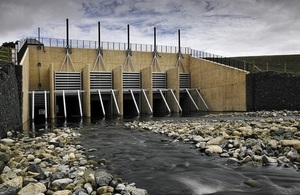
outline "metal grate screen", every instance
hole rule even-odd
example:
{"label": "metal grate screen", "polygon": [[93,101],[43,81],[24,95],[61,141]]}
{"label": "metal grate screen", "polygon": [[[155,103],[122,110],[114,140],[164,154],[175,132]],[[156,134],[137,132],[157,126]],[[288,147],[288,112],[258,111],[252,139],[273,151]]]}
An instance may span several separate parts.
{"label": "metal grate screen", "polygon": [[90,88],[93,89],[112,89],[112,72],[106,71],[92,71],[94,72],[90,72]]}
{"label": "metal grate screen", "polygon": [[79,72],[55,72],[55,90],[81,90],[81,73]]}
{"label": "metal grate screen", "polygon": [[157,72],[153,72],[152,74],[152,78],[153,88],[156,89],[165,89],[166,87],[166,73]]}
{"label": "metal grate screen", "polygon": [[186,88],[184,89],[190,88],[190,74],[188,73],[180,73],[179,76],[180,88],[182,89]]}
{"label": "metal grate screen", "polygon": [[140,73],[138,72],[123,72],[123,88],[132,89],[140,89]]}

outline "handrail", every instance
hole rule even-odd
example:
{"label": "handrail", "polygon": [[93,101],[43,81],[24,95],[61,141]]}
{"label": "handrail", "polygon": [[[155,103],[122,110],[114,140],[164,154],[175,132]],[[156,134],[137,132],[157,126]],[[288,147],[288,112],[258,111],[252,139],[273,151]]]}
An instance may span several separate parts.
{"label": "handrail", "polygon": [[[181,54],[189,55],[192,57],[199,58],[211,61],[233,67],[244,70],[249,70],[250,63],[247,63],[244,61],[239,60],[214,54],[208,52],[192,49],[189,47],[180,47]],[[125,51],[128,47],[128,43],[116,42],[110,42],[102,41],[98,45],[98,41],[85,40],[81,40],[69,39],[69,48],[78,48],[97,49],[100,44],[101,49],[108,50],[114,50]],[[66,39],[50,38],[42,38],[28,37],[18,41],[18,53],[24,45],[32,44],[33,45],[41,45],[51,47],[66,47]],[[148,52],[154,52],[154,45],[146,44],[130,43],[131,51]],[[160,53],[172,53],[176,54],[179,51],[178,46],[156,45],[156,51]]]}

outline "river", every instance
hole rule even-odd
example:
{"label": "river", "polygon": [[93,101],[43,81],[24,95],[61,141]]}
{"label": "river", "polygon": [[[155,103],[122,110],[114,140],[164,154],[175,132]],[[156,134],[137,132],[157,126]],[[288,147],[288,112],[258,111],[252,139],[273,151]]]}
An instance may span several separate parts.
{"label": "river", "polygon": [[[97,160],[103,158],[107,160],[106,169],[116,177],[122,178],[123,182],[135,183],[137,187],[146,189],[150,195],[185,195],[220,194],[224,195],[247,194],[261,194],[265,195],[274,194],[283,195],[300,194],[300,173],[296,170],[292,168],[286,168],[248,164],[241,166],[234,164],[228,164],[226,158],[221,158],[218,156],[206,156],[199,153],[196,149],[192,149],[192,144],[181,142],[174,142],[170,140],[165,136],[148,132],[142,132],[132,129],[125,129],[122,122],[133,120],[158,120],[167,118],[161,118],[139,117],[140,118],[101,120],[94,120],[91,122],[76,123],[72,122],[64,123],[65,126],[72,127],[82,134],[80,140],[85,148],[94,150],[87,150],[87,155],[91,158]],[[189,120],[188,116],[185,120]]]}

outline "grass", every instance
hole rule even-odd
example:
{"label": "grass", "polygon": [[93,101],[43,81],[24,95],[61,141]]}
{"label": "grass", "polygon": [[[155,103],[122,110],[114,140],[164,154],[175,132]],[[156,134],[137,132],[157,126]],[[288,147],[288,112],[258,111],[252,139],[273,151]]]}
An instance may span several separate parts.
{"label": "grass", "polygon": [[286,72],[299,75],[300,75],[300,56],[299,54],[297,55],[284,55],[264,56],[251,56],[237,57],[233,57],[234,59],[244,61],[250,64],[250,71],[252,72],[256,72],[260,70],[263,71],[267,71]]}

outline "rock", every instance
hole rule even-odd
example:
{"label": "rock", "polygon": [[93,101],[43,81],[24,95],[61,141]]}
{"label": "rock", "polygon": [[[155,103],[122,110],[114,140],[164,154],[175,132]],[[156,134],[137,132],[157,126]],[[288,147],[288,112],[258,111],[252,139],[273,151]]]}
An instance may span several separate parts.
{"label": "rock", "polygon": [[198,135],[193,135],[192,138],[192,140],[196,142],[200,142],[204,140],[204,138],[202,136]]}
{"label": "rock", "polygon": [[114,192],[114,188],[110,186],[102,186],[97,189],[97,193],[100,194],[113,193]]}
{"label": "rock", "polygon": [[57,191],[52,194],[53,195],[72,195],[72,192],[69,190],[59,190],[61,191]]}
{"label": "rock", "polygon": [[68,184],[72,183],[73,181],[72,179],[68,178],[62,178],[64,179],[59,179],[55,180],[52,182],[52,186],[56,189],[57,186],[58,188],[59,189],[64,190]]}
{"label": "rock", "polygon": [[88,193],[89,195],[93,190],[93,188],[91,184],[90,183],[86,183],[84,186],[84,187]]}
{"label": "rock", "polygon": [[46,186],[42,183],[29,183],[29,184],[22,188],[18,193],[18,195],[31,195],[35,194],[42,193],[46,192]]}
{"label": "rock", "polygon": [[209,140],[206,144],[209,145],[220,145],[223,140],[224,140],[223,136],[218,136],[220,137],[213,138]]}
{"label": "rock", "polygon": [[85,171],[82,177],[87,183],[91,183],[93,185],[91,186],[97,187],[97,185],[94,172],[92,170],[88,169],[86,170]]}
{"label": "rock", "polygon": [[95,180],[98,187],[105,186],[105,185],[109,185],[110,181],[114,178],[111,175],[104,170],[96,170],[94,174],[95,174]]}
{"label": "rock", "polygon": [[28,162],[29,161],[33,161],[35,158],[35,156],[31,154],[30,153],[27,157]]}
{"label": "rock", "polygon": [[2,138],[4,139],[0,139],[0,143],[1,143],[5,144],[9,146],[14,144],[15,142],[15,140],[8,138]]}
{"label": "rock", "polygon": [[260,182],[256,180],[252,179],[246,179],[248,180],[244,181],[244,185],[245,184],[253,188],[259,188],[263,187],[263,183]]}
{"label": "rock", "polygon": [[251,126],[246,126],[242,127],[239,127],[238,129],[242,134],[243,135],[246,137],[251,137],[253,133],[252,128]]}
{"label": "rock", "polygon": [[46,176],[43,171],[39,166],[40,165],[34,164],[30,164],[28,168],[28,172],[29,171],[36,173],[37,173],[35,177],[34,175],[34,178],[41,180],[46,178]]}
{"label": "rock", "polygon": [[300,146],[300,140],[281,140],[281,145],[285,147],[286,146],[296,146],[294,145],[299,146]]}
{"label": "rock", "polygon": [[143,189],[136,188],[135,186],[129,185],[123,190],[129,192],[129,194],[134,195],[148,195],[147,191]]}
{"label": "rock", "polygon": [[116,190],[120,192],[121,191],[125,190],[126,186],[125,185],[121,183],[122,184],[118,184],[116,188]]}
{"label": "rock", "polygon": [[10,160],[10,156],[5,153],[1,152],[0,153],[0,161],[4,163],[6,163]]}
{"label": "rock", "polygon": [[268,144],[270,145],[272,149],[277,149],[278,145],[278,141],[274,139],[270,139],[272,140],[268,140]]}
{"label": "rock", "polygon": [[4,181],[4,185],[8,185],[16,188],[20,190],[23,186],[23,178],[22,176],[18,176],[14,178],[5,182]]}
{"label": "rock", "polygon": [[265,155],[262,156],[262,161],[264,164],[271,165],[276,165],[278,163],[276,158],[272,158]]}
{"label": "rock", "polygon": [[3,185],[2,187],[0,184],[0,195],[15,195],[17,194],[19,189],[17,188],[16,187]]}
{"label": "rock", "polygon": [[205,151],[206,154],[213,154],[213,153],[217,154],[221,154],[223,151],[223,150],[220,146],[216,145],[209,145]]}
{"label": "rock", "polygon": [[291,149],[287,154],[286,156],[293,161],[299,158],[300,156],[297,151],[298,150],[296,150],[293,148],[291,148]]}

